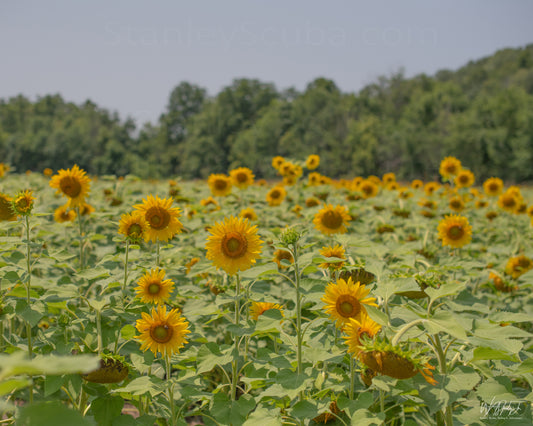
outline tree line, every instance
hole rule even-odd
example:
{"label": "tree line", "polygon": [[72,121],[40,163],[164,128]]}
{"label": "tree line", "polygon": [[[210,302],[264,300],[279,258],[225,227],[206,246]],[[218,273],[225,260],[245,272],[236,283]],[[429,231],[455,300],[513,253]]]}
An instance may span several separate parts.
{"label": "tree line", "polygon": [[157,123],[147,123],[138,129],[133,119],[125,119],[89,101],[79,105],[66,101],[59,95],[46,95],[33,102],[21,95],[5,100],[0,98],[0,151],[3,161],[18,171],[68,168],[76,164],[93,174],[136,175],[140,177],[162,177],[205,178],[211,173],[224,173],[242,165],[251,168],[257,177],[272,178],[276,173],[269,161],[277,155],[303,160],[310,154],[319,154],[321,158],[319,172],[331,177],[347,177],[394,172],[401,179],[432,179],[437,177],[440,160],[445,156],[457,156],[480,180],[494,175],[516,183],[533,179],[533,43],[523,48],[501,50],[490,56],[467,64],[456,71],[442,70],[431,76],[423,74],[407,79],[401,71],[379,79],[356,93],[344,93],[329,79],[319,78],[309,83],[304,91],[289,89],[280,91],[272,84],[252,79],[237,79],[214,96],[208,96],[205,88],[184,81],[172,90],[166,106]]}

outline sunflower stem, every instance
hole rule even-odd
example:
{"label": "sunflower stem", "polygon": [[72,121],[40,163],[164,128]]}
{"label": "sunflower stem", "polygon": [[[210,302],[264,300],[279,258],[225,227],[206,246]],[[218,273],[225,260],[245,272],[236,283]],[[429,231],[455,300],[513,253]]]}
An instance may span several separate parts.
{"label": "sunflower stem", "polygon": [[[443,350],[441,342],[438,334],[433,335],[434,346],[436,350],[438,357],[439,366],[440,372],[443,376],[447,374],[446,357],[445,353]],[[444,416],[444,421],[447,426],[453,426],[453,418],[452,409],[451,405],[447,405],[445,409]]]}
{"label": "sunflower stem", "polygon": [[97,335],[97,351],[98,355],[101,355],[103,347],[102,339],[101,320],[101,314],[100,310],[96,310],[96,315]]}
{"label": "sunflower stem", "polygon": [[171,367],[170,357],[168,354],[165,358],[166,364],[166,372],[168,388],[169,406],[171,415],[170,418],[170,425],[173,426],[175,425],[176,418],[175,413],[174,394],[173,389],[173,385],[171,381],[171,372],[172,374]]}
{"label": "sunflower stem", "polygon": [[[295,275],[296,293],[296,309],[297,321],[296,325],[297,341],[297,374],[300,375],[302,374],[302,342],[301,319],[301,306],[300,283],[300,276],[298,258],[298,246],[296,241],[293,245],[293,253]],[[299,394],[300,401],[303,400],[303,390]]]}
{"label": "sunflower stem", "polygon": [[354,364],[354,357],[353,357],[349,354],[348,353],[349,358],[350,368],[350,384],[349,395],[349,399],[352,400],[354,399],[355,377]]}
{"label": "sunflower stem", "polygon": [[84,257],[83,248],[84,244],[83,231],[83,227],[80,208],[78,205],[76,208],[77,218],[78,218],[79,236],[80,258],[80,270],[84,270]]}
{"label": "sunflower stem", "polygon": [[[234,336],[235,349],[233,353],[232,370],[231,396],[231,400],[234,401],[236,400],[237,385],[238,377],[238,368],[239,344],[239,340],[238,336]],[[239,328],[240,318],[240,298],[239,300],[240,292],[240,278],[238,274],[235,274],[236,282],[235,301],[234,299],[235,307],[235,325]]]}
{"label": "sunflower stem", "polygon": [[158,238],[156,241],[156,267],[159,267],[160,265],[160,242]]}
{"label": "sunflower stem", "polygon": [[417,319],[407,324],[400,329],[396,334],[392,340],[391,345],[396,346],[397,345],[401,338],[410,328],[426,321],[426,319]]}
{"label": "sunflower stem", "polygon": [[125,294],[126,290],[128,275],[128,268],[129,248],[129,239],[126,239],[125,255],[124,266],[124,279],[122,288],[123,292],[123,298],[125,298]]}
{"label": "sunflower stem", "polygon": [[[25,215],[25,220],[26,242],[26,255],[27,277],[26,287],[27,293],[27,306],[29,310],[31,301],[31,263],[30,230],[29,215]],[[26,320],[26,329],[28,345],[28,356],[31,361],[33,355],[32,336],[32,328],[29,322]],[[29,403],[33,403],[33,377],[34,376],[30,375],[29,398]]]}
{"label": "sunflower stem", "polygon": [[379,390],[380,406],[380,412],[384,413],[385,409],[385,395],[383,390],[381,389]]}

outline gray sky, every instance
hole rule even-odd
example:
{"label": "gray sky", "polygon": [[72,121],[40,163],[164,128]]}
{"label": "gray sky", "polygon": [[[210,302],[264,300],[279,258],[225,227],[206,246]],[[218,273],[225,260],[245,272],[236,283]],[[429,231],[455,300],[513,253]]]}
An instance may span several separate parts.
{"label": "gray sky", "polygon": [[293,86],[300,90],[318,76],[332,78],[343,91],[357,91],[377,78],[405,68],[407,77],[422,73],[431,74],[442,68],[454,69],[506,47],[521,47],[533,42],[533,0],[498,1],[492,0],[433,0],[333,1],[299,0],[181,1],[93,0],[84,2],[72,0],[0,0],[0,99],[21,93],[34,99],[39,95],[59,93],[67,100],[79,103],[89,98],[102,107],[119,112],[122,118],[131,116],[139,123],[156,120],[163,111],[171,89],[184,80],[205,87],[212,96],[235,78],[246,77],[275,83],[279,90]]}

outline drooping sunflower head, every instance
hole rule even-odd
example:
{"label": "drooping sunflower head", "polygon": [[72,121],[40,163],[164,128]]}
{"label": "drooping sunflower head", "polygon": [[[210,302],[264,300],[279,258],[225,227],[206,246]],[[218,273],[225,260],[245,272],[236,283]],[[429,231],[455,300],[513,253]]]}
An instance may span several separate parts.
{"label": "drooping sunflower head", "polygon": [[232,186],[232,182],[230,177],[223,174],[211,174],[208,179],[208,184],[210,189],[213,196],[228,196],[231,192]]}
{"label": "drooping sunflower head", "polygon": [[454,211],[456,212],[460,212],[464,210],[465,209],[465,205],[463,199],[459,196],[453,196],[449,201],[449,208]]}
{"label": "drooping sunflower head", "polygon": [[507,263],[505,269],[505,273],[515,279],[519,277],[525,273],[533,268],[533,260],[528,257],[524,255],[520,255],[515,257],[510,258]]}
{"label": "drooping sunflower head", "polygon": [[500,195],[502,193],[504,185],[502,180],[500,178],[494,177],[490,177],[492,178],[488,178],[483,184],[483,187],[485,194],[492,197]]}
{"label": "drooping sunflower head", "polygon": [[169,299],[174,287],[174,282],[169,279],[165,279],[165,271],[158,268],[145,273],[138,281],[138,285],[135,289],[136,293],[136,297],[140,298],[143,303],[163,304]]}
{"label": "drooping sunflower head", "polygon": [[272,160],[272,164],[273,168],[279,171],[280,169],[280,168],[285,161],[285,159],[281,156],[274,156]]}
{"label": "drooping sunflower head", "polygon": [[363,314],[359,319],[349,318],[343,330],[347,335],[343,337],[348,347],[348,353],[352,353],[356,357],[362,349],[362,340],[365,338],[373,339],[376,334],[381,330],[381,326],[370,318],[367,314]]}
{"label": "drooping sunflower head", "polygon": [[18,193],[15,197],[12,202],[12,208],[14,213],[22,216],[26,216],[30,215],[32,210],[33,210],[35,197],[33,197],[33,192],[30,190],[25,190]]}
{"label": "drooping sunflower head", "polygon": [[259,302],[253,301],[250,307],[250,316],[252,319],[257,321],[259,317],[265,312],[271,309],[275,309],[279,310],[283,317],[283,309],[281,305],[275,303],[269,302]]}
{"label": "drooping sunflower head", "polygon": [[128,375],[129,369],[123,357],[118,355],[102,354],[101,356],[99,368],[87,374],[82,374],[82,378],[87,381],[95,383],[107,384],[108,383],[118,383],[124,380]]}
{"label": "drooping sunflower head", "polygon": [[69,198],[69,207],[76,207],[82,205],[90,190],[90,185],[91,179],[87,176],[85,171],[81,169],[75,164],[71,169],[63,170],[65,169],[60,169],[57,174],[52,177],[49,183],[50,187],[57,189],[57,193],[61,193]]}
{"label": "drooping sunflower head", "polygon": [[181,232],[183,225],[179,220],[180,214],[180,209],[176,207],[171,207],[172,203],[172,198],[164,199],[150,195],[141,203],[133,207],[142,214],[149,227],[144,231],[144,240],[154,242],[158,241],[166,242],[173,238],[176,234]]}
{"label": "drooping sunflower head", "polygon": [[188,328],[189,324],[181,315],[177,309],[173,309],[167,313],[166,306],[162,305],[159,305],[151,310],[151,316],[143,312],[142,319],[138,319],[135,326],[140,335],[135,338],[141,341],[141,350],[145,351],[149,349],[157,356],[158,352],[165,356],[172,356],[172,354],[178,352],[187,342],[186,337],[190,332]]}
{"label": "drooping sunflower head", "polygon": [[440,174],[443,178],[448,180],[453,177],[457,175],[461,169],[461,162],[457,158],[450,156],[451,157],[446,157],[441,161],[439,171]]}
{"label": "drooping sunflower head", "polygon": [[257,226],[251,226],[248,220],[231,216],[224,219],[223,222],[217,223],[209,229],[210,235],[207,239],[206,247],[207,251],[207,259],[212,260],[215,266],[222,269],[231,276],[239,271],[243,271],[249,268],[255,263],[261,252],[261,246],[262,242],[257,234]]}
{"label": "drooping sunflower head", "polygon": [[470,242],[472,237],[472,228],[467,218],[459,215],[448,215],[443,219],[441,220],[438,226],[438,236],[442,241],[443,246],[449,246],[453,248],[458,248],[462,247]]}
{"label": "drooping sunflower head", "polygon": [[364,199],[366,199],[374,197],[378,194],[379,188],[377,184],[371,180],[367,179],[362,181],[358,184],[358,189],[361,193]]}
{"label": "drooping sunflower head", "polygon": [[134,211],[134,212],[121,215],[118,232],[123,235],[132,242],[136,243],[141,241],[144,237],[145,232],[148,230],[149,226],[142,212],[138,211]]}
{"label": "drooping sunflower head", "polygon": [[346,207],[338,205],[334,207],[331,205],[326,205],[314,216],[313,222],[317,230],[326,235],[329,235],[339,233],[346,233],[347,230],[346,225],[351,219],[351,218]]}
{"label": "drooping sunflower head", "polygon": [[69,209],[67,204],[64,205],[59,207],[54,211],[54,219],[57,223],[72,222],[75,220],[77,215],[75,210],[73,209]]}
{"label": "drooping sunflower head", "polygon": [[274,256],[273,261],[277,264],[280,269],[284,269],[287,268],[287,265],[282,263],[283,259],[289,262],[290,263],[294,263],[294,259],[292,255],[288,250],[279,249],[274,252]]}
{"label": "drooping sunflower head", "polygon": [[358,282],[362,285],[367,285],[375,281],[376,277],[374,274],[368,271],[363,268],[357,268],[355,269],[342,271],[338,277],[347,281],[350,277],[353,282]]}
{"label": "drooping sunflower head", "polygon": [[313,170],[317,168],[319,166],[320,162],[320,157],[317,155],[309,155],[306,160],[306,162],[305,164],[307,169],[309,170]]}
{"label": "drooping sunflower head", "polygon": [[[333,258],[334,260],[345,260],[345,248],[338,244],[337,245],[324,247],[318,252],[323,256],[329,258]],[[325,269],[340,269],[345,263],[341,261],[335,262],[325,262],[320,264],[319,267]]]}
{"label": "drooping sunflower head", "polygon": [[247,219],[251,222],[252,221],[256,221],[258,218],[257,214],[253,208],[249,207],[244,209],[239,213],[240,218],[241,217]]}
{"label": "drooping sunflower head", "polygon": [[267,193],[266,200],[270,206],[277,206],[281,204],[285,198],[287,193],[284,187],[282,186],[275,186]]}
{"label": "drooping sunflower head", "polygon": [[17,216],[13,209],[12,204],[12,198],[8,195],[0,192],[0,221],[13,221],[17,219]]}
{"label": "drooping sunflower head", "polygon": [[470,170],[463,169],[459,171],[455,177],[454,182],[457,188],[466,188],[470,187],[474,184],[475,180],[475,176],[474,175]]}
{"label": "drooping sunflower head", "polygon": [[324,308],[330,316],[332,320],[336,321],[336,326],[341,328],[348,322],[349,318],[358,319],[360,320],[362,315],[367,313],[364,305],[377,306],[375,297],[368,297],[370,290],[358,282],[354,283],[350,276],[347,281],[340,279],[335,283],[332,282],[326,287],[325,294],[321,299],[325,304]]}
{"label": "drooping sunflower head", "polygon": [[233,185],[234,185],[241,189],[244,189],[253,184],[255,177],[251,169],[245,167],[241,167],[230,171],[230,177],[232,181]]}

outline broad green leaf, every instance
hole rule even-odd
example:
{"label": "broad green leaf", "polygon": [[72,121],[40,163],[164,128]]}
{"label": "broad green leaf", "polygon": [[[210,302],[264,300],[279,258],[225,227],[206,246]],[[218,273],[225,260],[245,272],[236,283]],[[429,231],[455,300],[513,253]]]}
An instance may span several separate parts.
{"label": "broad green leaf", "polygon": [[93,415],[99,426],[111,426],[112,421],[115,417],[120,416],[122,409],[124,405],[124,399],[119,396],[114,396],[106,395],[108,396],[96,398],[91,404],[91,411]]}
{"label": "broad green leaf", "polygon": [[16,390],[29,386],[32,382],[31,380],[27,379],[10,379],[0,382],[0,396],[3,396],[15,390]]}
{"label": "broad green leaf", "polygon": [[95,424],[83,417],[79,412],[69,408],[57,401],[53,401],[51,402],[44,402],[26,406],[20,409],[16,424],[19,426],[57,426],[57,424],[83,426],[92,426]]}
{"label": "broad green leaf", "polygon": [[438,311],[435,315],[423,323],[425,327],[431,334],[435,334],[439,332],[444,332],[462,341],[466,340],[467,338],[466,332],[464,328],[457,320],[457,315],[447,311]]}
{"label": "broad green leaf", "polygon": [[89,355],[87,354],[72,356],[44,355],[38,356],[31,360],[26,359],[26,354],[17,352],[9,355],[5,354],[0,354],[0,379],[22,374],[35,375],[45,374],[46,375],[58,375],[76,373],[87,373],[96,369],[99,365],[99,357],[95,355]]}
{"label": "broad green leaf", "polygon": [[312,400],[305,400],[298,402],[293,406],[291,410],[291,414],[296,418],[300,419],[304,419],[316,417],[319,413],[318,414],[318,409],[316,401]]}
{"label": "broad green leaf", "polygon": [[533,373],[533,358],[529,358],[525,360],[518,366],[517,366],[515,370],[516,374],[520,374]]}
{"label": "broad green leaf", "polygon": [[97,267],[95,268],[90,268],[78,273],[76,277],[83,278],[88,280],[92,280],[97,278],[106,277],[110,276],[109,271],[106,269],[101,267]]}
{"label": "broad green leaf", "polygon": [[20,279],[19,275],[14,271],[9,271],[5,273],[3,277],[3,280],[5,280],[12,284],[16,283],[21,280]]}
{"label": "broad green leaf", "polygon": [[495,349],[491,347],[475,347],[473,354],[472,362],[475,362],[479,360],[487,360],[496,359],[512,361],[517,361],[517,356],[506,351]]}
{"label": "broad green leaf", "polygon": [[377,308],[373,306],[365,305],[365,309],[366,309],[369,317],[377,323],[383,326],[385,326],[389,324],[389,320],[387,314],[383,312]]}
{"label": "broad green leaf", "polygon": [[64,376],[54,375],[48,375],[45,377],[44,386],[44,393],[45,397],[47,397],[56,392],[60,389],[63,384],[65,377]]}
{"label": "broad green leaf", "polygon": [[465,286],[465,284],[460,282],[450,282],[442,285],[440,288],[436,289],[429,287],[424,290],[431,300],[435,300],[444,297],[454,295],[460,292]]}
{"label": "broad green leaf", "polygon": [[501,376],[497,376],[499,377],[489,378],[483,383],[477,387],[476,393],[484,402],[488,403],[493,400],[500,401],[505,400],[509,401],[518,399],[512,392],[512,384],[509,378]]}
{"label": "broad green leaf", "polygon": [[137,333],[136,329],[133,325],[129,324],[127,324],[122,328],[120,332],[121,336],[124,340],[130,340],[134,338],[134,337]]}
{"label": "broad green leaf", "polygon": [[167,387],[166,382],[154,376],[142,376],[133,380],[125,386],[123,387],[112,390],[111,392],[116,393],[128,393],[134,395],[144,395],[148,393],[153,397],[154,397],[166,391]]}
{"label": "broad green leaf", "polygon": [[197,356],[197,374],[198,374],[212,370],[216,365],[222,366],[231,362],[233,359],[231,352],[231,347],[221,352],[219,347],[213,342],[209,342],[209,343],[202,345],[198,351]]}

